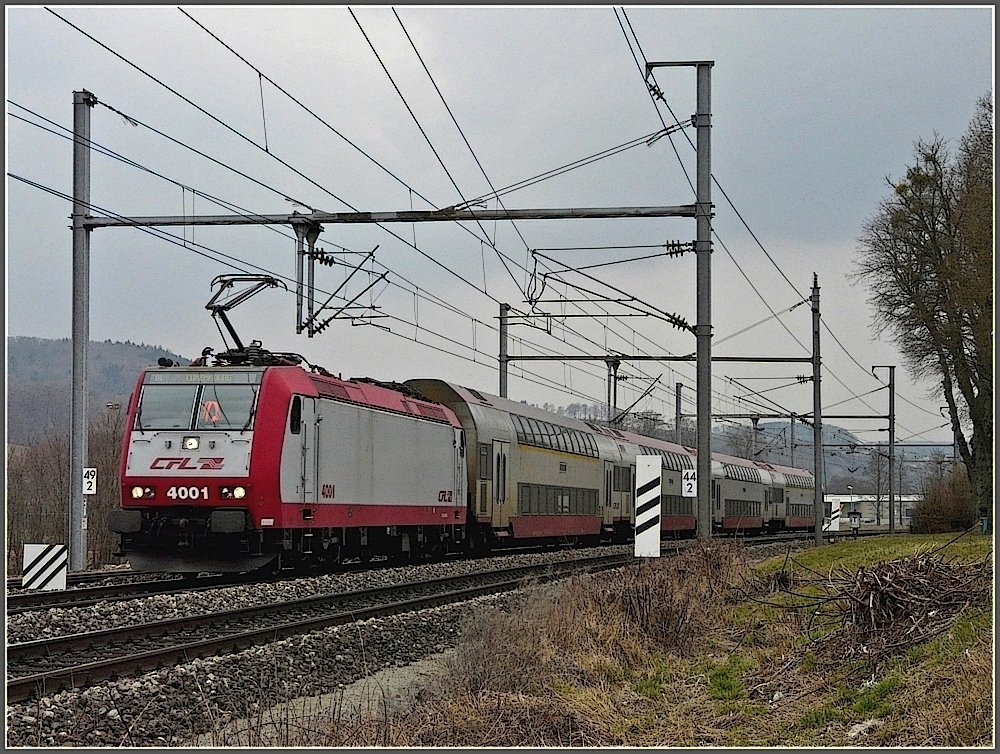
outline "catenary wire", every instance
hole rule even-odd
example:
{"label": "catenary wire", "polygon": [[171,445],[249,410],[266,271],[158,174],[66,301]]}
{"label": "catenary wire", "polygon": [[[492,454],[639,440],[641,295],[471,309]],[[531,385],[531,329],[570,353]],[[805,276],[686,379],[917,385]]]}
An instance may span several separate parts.
{"label": "catenary wire", "polygon": [[[196,105],[188,99],[182,95],[181,95],[173,89],[157,79],[150,74],[147,73],[130,61],[129,61],[108,47],[91,36],[75,25],[71,23],[62,17],[47,8],[47,10],[61,20],[62,20],[75,29],[79,31],[90,39],[121,59],[125,62],[139,70],[143,73],[151,78],[155,81],[163,86],[173,93],[180,97],[186,101],[190,104],[211,117],[212,119],[222,123],[222,121],[217,118],[206,111],[202,108]],[[253,140],[240,134],[239,135],[243,138],[250,143],[263,151],[267,151]],[[323,187],[318,185],[314,181],[310,181],[319,188],[332,196],[339,201],[343,201],[337,197]],[[459,276],[453,271],[429,257],[427,257],[433,261],[448,270],[450,273],[455,274],[458,278],[465,280]],[[412,244],[411,244],[404,239],[400,238],[403,242],[412,247],[422,254],[427,255],[419,249]],[[648,340],[650,339],[642,333],[632,330],[633,334]],[[231,127],[223,123],[228,129],[238,134],[238,132]],[[391,234],[399,238],[396,234],[386,228],[382,228]],[[295,169],[287,165],[287,163],[283,163],[295,172],[299,172],[300,175],[303,175],[299,171],[295,171]],[[572,328],[564,328],[568,330],[572,332]],[[474,284],[473,287],[479,290]],[[351,206],[348,203],[347,206]]]}
{"label": "catenary wire", "polygon": [[[714,184],[719,190],[740,221],[768,259],[782,277],[792,288],[795,293],[801,296],[802,294],[789,279],[758,238],[730,198],[728,194],[716,177],[712,174],[711,178]],[[864,368],[843,344],[833,331],[825,320],[821,320],[821,325],[834,340],[841,349],[848,357],[854,363],[867,374],[872,374]],[[903,401],[915,408],[933,416],[933,412],[911,401],[904,396],[899,396]],[[846,389],[852,393],[854,392],[842,381],[836,373],[824,365],[824,369]],[[667,107],[675,121],[679,123],[675,115],[664,97],[662,100]],[[633,36],[641,53],[641,46],[633,29]],[[684,135],[690,146],[694,147],[689,136],[685,133]],[[622,7],[622,13],[628,22],[627,12]],[[875,380],[883,384],[881,380],[877,376],[872,375]],[[864,401],[860,401],[871,410],[875,410],[870,406],[868,406]],[[630,21],[629,23],[629,29],[632,29]],[[655,84],[655,75],[653,75],[653,79]],[[899,425],[905,430],[906,428]],[[856,396],[860,400],[860,396]]]}

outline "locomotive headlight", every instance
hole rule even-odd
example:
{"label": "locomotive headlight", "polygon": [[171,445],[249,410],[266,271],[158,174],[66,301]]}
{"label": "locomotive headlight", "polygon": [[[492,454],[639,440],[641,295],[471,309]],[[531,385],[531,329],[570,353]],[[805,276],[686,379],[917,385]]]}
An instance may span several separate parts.
{"label": "locomotive headlight", "polygon": [[140,486],[136,486],[131,489],[131,494],[132,498],[138,499],[143,497],[144,493],[144,488]]}
{"label": "locomotive headlight", "polygon": [[245,497],[246,491],[244,487],[238,486],[233,489],[233,497],[237,499],[241,499]]}
{"label": "locomotive headlight", "polygon": [[182,445],[184,450],[198,450],[200,444],[198,436],[194,436],[183,437],[183,441]]}

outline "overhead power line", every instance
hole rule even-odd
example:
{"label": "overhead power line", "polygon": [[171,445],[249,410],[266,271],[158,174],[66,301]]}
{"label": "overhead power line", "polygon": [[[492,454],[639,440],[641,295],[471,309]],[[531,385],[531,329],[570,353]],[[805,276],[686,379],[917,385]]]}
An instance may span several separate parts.
{"label": "overhead power line", "polygon": [[[343,139],[350,145],[393,177],[412,192],[421,198],[433,207],[438,208],[436,205],[400,179],[370,155],[348,139],[313,111],[275,82],[260,71],[213,32],[185,12],[185,15],[256,72],[259,76],[263,75],[270,83],[337,135]],[[654,133],[631,141],[592,156],[569,164],[527,180],[512,184],[511,190],[515,190],[568,171],[621,152],[643,143],[650,144],[661,134]],[[521,265],[500,252],[487,238],[486,242],[503,258],[520,267],[527,273],[527,267]],[[579,337],[590,340],[572,328],[566,328],[567,331],[572,332]],[[481,197],[477,199],[470,200],[465,203],[472,206],[485,197]],[[475,235],[470,229],[460,225],[463,230]],[[506,193],[506,189],[500,189],[496,194]],[[482,292],[486,293],[485,283],[482,289]],[[629,328],[634,334],[638,334],[634,329]],[[480,243],[485,242],[480,237]],[[486,195],[487,199],[492,195]]]}
{"label": "overhead power line", "polygon": [[[797,295],[802,296],[802,294],[787,276],[771,255],[751,228],[743,216],[730,198],[725,189],[713,174],[711,177],[713,183],[719,190],[742,224],[765,255],[781,276],[790,286]],[[837,337],[833,332],[829,325],[825,320],[821,320],[821,323],[824,328],[834,339],[834,340],[841,349],[849,358],[854,363],[867,374],[871,375],[875,379],[881,384],[885,384],[862,366]],[[874,409],[866,403],[852,390],[845,384],[835,372],[824,365],[824,369],[857,399],[861,401],[863,405],[874,411]],[[628,24],[634,38],[637,46],[642,54],[641,46],[628,18],[624,8],[622,8],[622,14],[625,18]],[[903,400],[912,406],[931,415],[935,415],[935,413],[910,401],[903,396],[898,396]],[[680,123],[665,97],[659,98],[666,106],[671,115],[678,124]],[[694,149],[694,145],[689,135],[685,133],[684,135],[689,145]],[[760,297],[760,294],[747,277],[747,281]],[[789,330],[789,334],[798,342],[798,340]],[[640,66],[640,70],[645,80],[645,74]],[[638,61],[633,50],[633,55],[638,65]],[[728,250],[719,238],[719,240],[728,253]],[[741,268],[737,265],[741,273],[746,277]],[[655,75],[651,75],[655,84]],[[693,185],[688,177],[689,185]],[[761,297],[766,306],[767,302]],[[905,430],[902,424],[898,425]],[[630,51],[631,49],[631,43],[629,42]],[[628,42],[628,36],[626,33],[626,38]],[[621,25],[620,18],[618,23]],[[679,154],[677,159],[680,161]],[[655,98],[653,101],[655,107]],[[663,121],[661,115],[661,123]],[[643,53],[644,60],[646,59]],[[729,255],[732,259],[732,254]],[[658,116],[659,111],[657,107]],[[687,175],[686,168],[685,175]],[[624,27],[622,29],[624,33]]]}
{"label": "overhead power line", "polygon": [[[451,173],[397,84],[378,52],[351,8],[348,6],[348,11],[358,27],[369,46],[409,114],[440,165],[461,199],[465,203],[465,198],[457,182]],[[494,245],[494,251],[496,251],[501,262],[519,291],[524,295],[524,290],[505,261],[504,257]],[[475,221],[485,237],[489,238],[488,234],[482,226],[480,220]]]}

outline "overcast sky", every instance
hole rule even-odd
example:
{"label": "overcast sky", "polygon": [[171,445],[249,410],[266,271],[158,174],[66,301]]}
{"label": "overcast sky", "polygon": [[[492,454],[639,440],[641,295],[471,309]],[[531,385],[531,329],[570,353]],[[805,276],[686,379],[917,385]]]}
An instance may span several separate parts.
{"label": "overcast sky", "polygon": [[[612,8],[397,8],[402,25],[387,6],[354,9],[371,47],[346,7],[183,7],[191,16],[245,58],[245,63],[175,7],[61,8],[6,7],[7,172],[65,195],[72,192],[72,143],[51,132],[72,128],[72,91],[85,89],[141,126],[102,106],[92,109],[92,140],[153,172],[94,153],[91,201],[107,213],[126,216],[309,212],[288,200],[322,211],[381,211],[450,206],[491,192],[477,159],[497,189],[658,131],[673,115],[652,102],[635,60],[712,60],[712,170],[759,244],[718,190],[714,190],[713,318],[715,355],[808,356],[812,338],[809,306],[798,306],[818,274],[823,319],[844,348],[823,330],[823,404],[827,413],[886,413],[888,396],[869,372],[873,364],[896,364],[898,441],[951,441],[932,384],[914,382],[892,342],[873,333],[866,286],[850,278],[863,225],[912,157],[913,141],[939,134],[957,144],[980,97],[993,88],[993,8],[628,8],[626,18]],[[375,260],[346,284],[333,304],[352,298],[388,269],[388,277],[359,298],[352,314],[384,319],[336,320],[313,340],[295,333],[295,296],[278,289],[264,291],[229,314],[242,339],[301,354],[338,374],[396,380],[433,376],[498,393],[498,301],[525,312],[535,250],[569,247],[652,245],[695,238],[693,219],[519,221],[515,224],[326,225],[317,245],[329,251],[375,252]],[[225,349],[206,307],[215,275],[264,270],[294,281],[294,240],[288,227],[167,228],[175,243],[136,229],[95,229],[91,241],[91,339],[144,341],[195,358],[204,346]],[[68,201],[7,176],[7,334],[57,338],[70,336],[72,275]],[[650,206],[692,203],[693,194],[673,148],[694,180],[694,153],[683,134],[676,134],[503,196],[506,208]],[[516,325],[511,354],[692,353],[695,337],[652,318],[553,318],[552,333]],[[589,274],[663,310],[696,322],[694,256],[686,254],[589,269]],[[787,386],[811,371],[808,364],[714,364],[713,412],[749,411],[737,380],[793,412],[812,411],[809,385]],[[512,363],[509,397],[540,404],[602,401],[606,391],[604,363]],[[685,411],[693,411],[694,364],[657,367],[648,363],[622,365],[618,404],[624,409],[659,375],[661,387],[636,407],[673,416],[673,384],[685,383]],[[693,69],[658,70],[656,78],[674,115],[685,121],[696,109]],[[656,249],[539,252],[577,267],[655,253]],[[345,281],[346,267],[318,267],[320,302]],[[838,421],[868,442],[885,441],[884,421]],[[539,303],[539,309],[556,314],[599,312],[595,304]],[[568,285],[551,281],[541,299],[584,298]],[[473,157],[437,94],[435,83],[475,152]],[[597,291],[599,283],[565,272],[563,280]],[[407,38],[407,32],[434,79],[429,79]],[[407,105],[448,170],[438,163]],[[257,72],[298,98],[305,111]],[[205,195],[232,203],[222,209]]]}

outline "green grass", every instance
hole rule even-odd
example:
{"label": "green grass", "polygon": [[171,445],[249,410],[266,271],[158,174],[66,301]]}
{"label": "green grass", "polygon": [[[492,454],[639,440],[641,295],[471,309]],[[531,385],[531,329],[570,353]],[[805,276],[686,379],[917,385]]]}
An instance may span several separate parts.
{"label": "green grass", "polygon": [[632,688],[635,693],[649,699],[661,698],[666,694],[674,680],[675,674],[670,672],[666,658],[658,654],[650,656],[650,661],[643,676],[633,682]]}
{"label": "green grass", "polygon": [[[855,570],[859,567],[929,552],[945,545],[955,538],[957,533],[932,535],[887,535],[868,539],[839,541],[834,544],[792,553],[788,560],[787,567],[796,571],[800,570],[795,563],[825,575],[833,569]],[[992,537],[970,533],[949,544],[940,554],[947,559],[962,562],[976,561],[989,554],[993,541]],[[763,576],[780,571],[785,561],[785,554],[770,557],[758,565],[758,570]]]}
{"label": "green grass", "polygon": [[830,721],[838,721],[842,719],[842,712],[829,704],[824,705],[808,709],[802,714],[797,723],[797,727],[803,730],[811,730],[824,728]]}
{"label": "green grass", "polygon": [[960,660],[964,653],[992,631],[992,615],[987,609],[976,611],[968,611],[960,615],[950,629],[943,634],[929,641],[909,648],[903,657],[906,663],[912,665],[926,663],[931,667],[940,667]]}
{"label": "green grass", "polygon": [[[692,625],[696,639],[688,644],[667,647],[654,641],[628,653],[608,654],[607,648],[570,637],[559,649],[569,659],[567,676],[561,665],[540,669],[556,699],[531,693],[493,695],[481,709],[460,698],[447,710],[455,715],[449,727],[430,714],[424,724],[407,724],[399,729],[407,734],[440,727],[450,736],[464,736],[483,745],[524,745],[565,740],[564,720],[579,720],[583,743],[596,746],[772,746],[833,747],[854,746],[989,745],[992,714],[992,612],[987,608],[966,611],[944,634],[882,660],[869,687],[861,679],[872,677],[868,658],[847,662],[840,654],[829,658],[826,645],[814,645],[804,633],[811,608],[785,609],[746,598],[739,586],[719,599],[707,598],[700,604],[710,610],[705,621]],[[794,552],[795,591],[802,592],[818,577],[806,571],[851,573],[860,567],[930,552],[953,539],[954,535],[923,536],[901,535],[850,541]],[[976,562],[990,555],[993,539],[969,533],[936,555],[957,562]],[[593,625],[606,625],[615,619],[605,604],[580,603],[581,615],[592,615]],[[855,740],[845,738],[850,726],[867,719],[883,719],[885,724]],[[774,592],[756,599],[772,603],[788,600],[790,606],[803,602]],[[780,554],[761,565],[762,572],[779,570],[786,559]],[[467,743],[466,738],[430,739],[431,743]],[[403,746],[429,742],[400,738]]]}
{"label": "green grass", "polygon": [[893,708],[889,697],[901,687],[901,681],[898,677],[891,675],[858,693],[849,710],[859,716],[866,718],[883,718],[890,714]]}
{"label": "green grass", "polygon": [[748,658],[737,655],[730,655],[724,664],[715,666],[708,671],[709,690],[712,698],[723,701],[744,699],[747,693],[741,678],[743,673],[755,666],[754,662]]}

